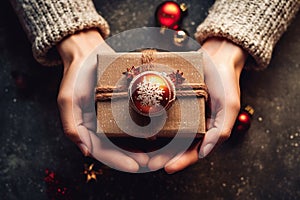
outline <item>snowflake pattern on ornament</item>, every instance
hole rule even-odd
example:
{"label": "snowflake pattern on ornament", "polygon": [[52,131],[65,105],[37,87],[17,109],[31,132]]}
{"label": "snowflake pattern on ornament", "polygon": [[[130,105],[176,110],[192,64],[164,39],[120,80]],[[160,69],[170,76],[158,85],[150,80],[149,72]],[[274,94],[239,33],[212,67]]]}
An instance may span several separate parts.
{"label": "snowflake pattern on ornament", "polygon": [[144,79],[141,83],[137,84],[137,90],[138,88],[137,94],[138,92],[137,100],[140,100],[142,106],[158,106],[163,98],[163,93],[165,92],[164,90],[160,88],[160,84],[158,83],[154,83],[150,81],[148,81],[145,77]]}

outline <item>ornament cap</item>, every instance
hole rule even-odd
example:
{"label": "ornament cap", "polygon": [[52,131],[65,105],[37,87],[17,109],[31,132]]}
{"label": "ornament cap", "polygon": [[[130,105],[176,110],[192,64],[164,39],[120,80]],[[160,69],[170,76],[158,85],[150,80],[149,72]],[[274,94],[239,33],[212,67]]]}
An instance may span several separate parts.
{"label": "ornament cap", "polygon": [[182,12],[186,12],[188,8],[188,7],[185,3],[181,3],[180,6],[180,8]]}
{"label": "ornament cap", "polygon": [[251,117],[252,117],[255,111],[253,107],[249,105],[248,105],[243,109],[248,112]]}

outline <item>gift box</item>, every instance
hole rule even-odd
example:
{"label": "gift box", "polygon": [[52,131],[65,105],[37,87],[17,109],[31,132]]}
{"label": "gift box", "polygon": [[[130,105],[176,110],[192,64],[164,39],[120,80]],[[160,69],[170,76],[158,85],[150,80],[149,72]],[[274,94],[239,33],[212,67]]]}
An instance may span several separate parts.
{"label": "gift box", "polygon": [[204,136],[206,129],[205,124],[205,102],[208,97],[207,89],[204,83],[203,76],[203,60],[201,52],[158,52],[154,50],[146,50],[142,52],[102,54],[97,55],[98,62],[97,79],[97,83],[95,94],[97,117],[97,134],[104,135],[113,138],[127,137],[148,138],[156,137],[169,138],[176,136],[183,137],[194,137],[198,138]]}

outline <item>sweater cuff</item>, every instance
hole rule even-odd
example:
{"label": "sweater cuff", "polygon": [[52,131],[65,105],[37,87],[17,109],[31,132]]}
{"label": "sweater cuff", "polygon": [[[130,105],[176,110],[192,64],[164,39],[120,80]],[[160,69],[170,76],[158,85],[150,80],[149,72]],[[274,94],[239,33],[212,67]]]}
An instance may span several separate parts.
{"label": "sweater cuff", "polygon": [[198,41],[202,44],[208,37],[223,37],[228,39],[240,46],[250,54],[255,61],[256,62],[249,64],[252,66],[245,66],[257,69],[263,69],[269,64],[274,46],[287,28],[292,19],[296,14],[300,6],[300,0],[271,1],[254,0],[250,1],[231,0],[230,3],[226,0],[217,0],[210,10],[209,14],[203,23],[198,26],[195,36]]}
{"label": "sweater cuff", "polygon": [[41,64],[49,66],[61,64],[61,60],[55,46],[57,44],[67,36],[79,31],[92,28],[98,28],[101,34],[105,39],[109,34],[109,27],[107,23],[97,12],[91,0],[80,1],[78,0],[65,0],[61,1],[53,0],[33,0],[29,1],[25,0],[18,0],[22,2],[15,3],[17,13],[24,28],[32,44],[32,49],[35,59]]}

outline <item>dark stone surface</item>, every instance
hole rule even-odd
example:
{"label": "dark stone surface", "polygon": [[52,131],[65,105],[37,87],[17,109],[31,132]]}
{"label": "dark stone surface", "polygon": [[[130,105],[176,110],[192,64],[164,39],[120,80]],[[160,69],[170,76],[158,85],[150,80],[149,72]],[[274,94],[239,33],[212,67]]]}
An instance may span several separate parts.
{"label": "dark stone surface", "polygon": [[[210,156],[183,171],[173,175],[168,175],[162,171],[143,174],[128,174],[108,169],[90,158],[84,158],[75,145],[68,140],[63,134],[56,104],[56,98],[61,75],[62,67],[47,68],[41,66],[32,58],[30,45],[9,3],[1,0],[0,7],[0,65],[1,69],[0,78],[0,186],[0,199],[48,199],[52,197],[45,191],[52,190],[44,181],[45,169],[49,169],[58,174],[59,186],[65,186],[73,199],[300,199],[300,126],[299,121],[300,83],[298,77],[300,73],[300,18],[299,14],[279,42],[274,51],[273,58],[269,68],[262,72],[244,72],[241,79],[242,103],[252,105],[256,110],[251,128],[239,143],[226,143]],[[112,35],[129,29],[155,25],[153,15],[156,7],[161,1],[141,1],[125,0],[96,2],[96,7],[110,23]],[[190,7],[188,16],[184,21],[183,26],[191,35],[195,30],[196,26],[205,18],[208,9],[213,1],[185,1]],[[98,181],[87,183],[83,174],[84,164],[96,163],[95,169],[103,168],[103,174],[98,176]],[[20,88],[12,77],[20,73],[27,81],[27,90]]]}

